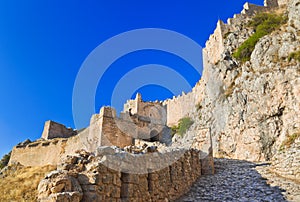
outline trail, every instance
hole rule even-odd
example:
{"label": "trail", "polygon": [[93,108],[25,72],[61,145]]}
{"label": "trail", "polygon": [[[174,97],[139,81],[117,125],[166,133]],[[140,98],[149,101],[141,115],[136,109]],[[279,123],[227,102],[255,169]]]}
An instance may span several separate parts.
{"label": "trail", "polygon": [[235,201],[264,202],[262,201],[278,202],[291,201],[300,202],[300,184],[295,182],[275,175],[269,171],[270,164],[264,163],[254,163],[245,161],[228,159],[215,159],[216,175],[211,175],[201,176],[188,193],[175,202],[190,202],[194,201],[209,202],[215,201],[217,202],[226,201],[230,202]]}

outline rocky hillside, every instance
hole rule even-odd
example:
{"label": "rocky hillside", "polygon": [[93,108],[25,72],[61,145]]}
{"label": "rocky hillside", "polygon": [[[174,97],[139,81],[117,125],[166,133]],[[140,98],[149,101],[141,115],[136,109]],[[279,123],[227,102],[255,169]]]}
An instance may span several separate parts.
{"label": "rocky hillside", "polygon": [[[223,35],[224,50],[220,60],[214,63],[208,61],[205,65],[203,76],[199,86],[204,88],[202,100],[196,104],[198,111],[196,118],[198,127],[203,127],[211,128],[214,152],[215,156],[256,161],[265,160],[280,159],[284,150],[294,148],[294,142],[297,142],[298,136],[293,139],[290,148],[283,146],[286,141],[299,131],[300,125],[300,10],[300,0],[290,0],[287,6],[269,10],[264,14],[242,15],[242,22]],[[299,146],[283,158],[290,158],[289,162],[294,162],[295,152],[299,157]],[[295,173],[288,173],[299,179],[299,169],[295,169]],[[197,131],[197,127],[193,127],[195,134]]]}

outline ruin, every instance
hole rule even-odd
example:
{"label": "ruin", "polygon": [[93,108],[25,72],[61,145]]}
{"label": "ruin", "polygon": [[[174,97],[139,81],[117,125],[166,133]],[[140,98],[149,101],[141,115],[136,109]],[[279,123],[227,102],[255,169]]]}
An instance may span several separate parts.
{"label": "ruin", "polygon": [[[96,153],[97,149],[102,146],[117,146],[122,149],[127,146],[134,145],[141,141],[149,142],[159,142],[167,146],[172,144],[170,127],[176,125],[181,118],[191,116],[196,113],[196,104],[201,102],[205,84],[208,79],[208,72],[210,67],[222,59],[225,48],[224,37],[232,31],[241,29],[240,25],[242,21],[258,12],[264,11],[287,4],[287,0],[266,0],[264,6],[257,6],[252,4],[246,3],[242,12],[229,19],[226,25],[223,21],[218,21],[216,29],[207,42],[204,51],[204,66],[203,81],[196,84],[192,91],[162,102],[144,102],[140,94],[137,94],[136,98],[125,103],[123,111],[117,117],[116,110],[110,107],[101,107],[99,114],[94,114],[91,118],[89,126],[83,130],[77,131],[51,121],[46,122],[43,134],[41,140],[21,145],[17,145],[13,150],[11,155],[10,164],[17,162],[26,166],[39,166],[47,164],[57,165],[65,158],[70,155],[75,155],[75,151],[83,149],[88,152]],[[113,178],[123,181],[123,184],[119,183],[117,187],[118,193],[113,198],[115,199],[121,197],[134,199],[145,196],[149,192],[152,200],[155,199],[155,193],[152,197],[151,187],[147,182],[155,181],[158,184],[163,183],[165,179],[170,179],[169,186],[175,184],[173,180],[177,173],[173,174],[174,170],[178,170],[178,182],[185,180],[189,177],[190,173],[185,174],[183,171],[187,168],[199,169],[194,175],[188,184],[191,185],[200,174],[210,174],[214,173],[213,164],[211,130],[208,128],[198,128],[191,147],[197,150],[197,154],[193,153],[190,158],[185,157],[177,161],[173,165],[158,173],[163,176],[156,181],[152,177],[152,173],[147,176],[137,176],[144,184],[143,189],[140,193],[147,193],[142,195],[136,196],[135,180],[127,180],[129,175],[119,172],[111,174],[105,171],[105,174],[118,176]],[[185,186],[185,183],[179,183],[177,188],[182,191]],[[161,196],[160,200],[164,197],[173,198],[169,196]],[[184,189],[180,194],[187,192]],[[162,191],[161,194],[165,193],[167,191]],[[184,164],[184,169],[180,168]],[[90,191],[87,187],[86,192]],[[169,177],[164,176],[167,173]],[[198,163],[197,159],[201,159]],[[189,162],[197,162],[194,164]],[[87,197],[86,193],[83,197]]]}
{"label": "ruin", "polygon": [[27,166],[36,165],[53,164],[57,164],[61,159],[67,155],[73,154],[76,150],[83,149],[90,152],[95,152],[99,146],[116,146],[122,148],[127,146],[134,145],[136,140],[142,140],[148,142],[159,142],[167,145],[171,145],[171,131],[167,124],[167,117],[166,106],[159,102],[144,102],[140,94],[137,94],[135,99],[129,100],[125,103],[123,112],[120,113],[119,118],[116,114],[116,109],[109,107],[102,107],[99,114],[94,114],[91,118],[89,127],[83,130],[79,131],[68,128],[61,124],[51,121],[46,121],[43,132],[40,140],[26,144],[18,145],[13,149],[10,163],[17,162]]}

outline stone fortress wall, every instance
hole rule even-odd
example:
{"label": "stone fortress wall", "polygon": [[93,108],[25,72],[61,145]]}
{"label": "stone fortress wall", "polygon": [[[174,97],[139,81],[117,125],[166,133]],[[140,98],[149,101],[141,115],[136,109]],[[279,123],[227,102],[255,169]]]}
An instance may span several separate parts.
{"label": "stone fortress wall", "polygon": [[[123,112],[121,112],[120,117],[117,117],[115,109],[108,107],[102,107],[99,114],[94,114],[91,118],[89,127],[79,132],[70,128],[66,128],[64,125],[51,121],[47,121],[45,124],[41,139],[34,142],[20,143],[19,145],[15,146],[12,152],[10,163],[18,162],[26,166],[38,166],[48,164],[56,165],[61,159],[70,154],[74,154],[76,150],[85,149],[86,151],[93,152],[100,146],[117,146],[121,148],[128,146],[133,145],[136,139],[145,140],[151,142],[158,141],[167,145],[171,144],[171,133],[170,129],[167,125],[165,108],[162,103],[154,102],[143,102],[140,94],[137,94],[136,100],[130,100],[123,106],[135,106],[135,108],[131,108],[125,107]],[[128,109],[134,109],[132,111]]]}
{"label": "stone fortress wall", "polygon": [[180,119],[186,117],[192,117],[195,112],[196,112],[197,108],[196,109],[196,104],[200,102],[203,89],[204,89],[200,82],[198,82],[191,92],[187,93],[188,94],[183,93],[179,96],[175,97],[175,96],[171,99],[165,100],[162,104],[166,107],[167,113],[167,124],[168,126],[172,126],[177,125]]}
{"label": "stone fortress wall", "polygon": [[[105,107],[101,109],[99,114],[95,114],[91,119],[89,127],[77,135],[77,131],[52,121],[46,122],[42,137],[45,141],[40,141],[24,145],[19,145],[14,148],[12,154],[11,162],[17,161],[25,165],[38,164],[43,164],[46,162],[54,163],[58,161],[57,156],[62,156],[67,153],[77,151],[75,150],[84,148],[88,151],[94,151],[98,146],[105,145],[116,145],[122,147],[132,144],[135,138],[146,139],[150,139],[155,136],[160,142],[168,143],[168,134],[171,132],[167,126],[175,126],[182,117],[191,116],[196,112],[196,105],[201,101],[204,87],[204,82],[198,82],[191,92],[182,95],[162,102],[143,102],[140,95],[137,95],[136,99],[128,101],[124,106],[124,111],[117,118],[115,110],[109,107]],[[234,29],[238,29],[237,25],[247,16],[262,10],[284,5],[289,1],[287,0],[265,0],[265,7],[246,3],[242,12],[229,19],[226,25],[223,21],[218,21],[216,29],[207,42],[204,51],[204,72],[203,77],[205,77],[205,70],[209,65],[217,62],[221,59],[224,48],[223,37],[229,32]],[[68,138],[67,140],[63,139],[52,141],[53,138]],[[27,156],[34,161],[28,160]]]}
{"label": "stone fortress wall", "polygon": [[50,120],[46,122],[45,121],[44,129],[42,134],[42,138],[46,140],[50,139],[59,138],[68,138],[72,136],[77,135],[77,131],[72,129],[73,128],[68,128],[63,125]]}
{"label": "stone fortress wall", "polygon": [[235,31],[243,21],[246,17],[254,15],[254,14],[262,11],[266,11],[276,7],[285,5],[287,4],[289,0],[265,0],[264,2],[264,6],[261,6],[249,3],[248,2],[244,4],[243,9],[240,14],[235,14],[232,19],[231,17],[227,20],[227,24],[220,20],[217,23],[217,24],[216,28],[214,32],[209,38],[203,51],[203,55],[207,56],[206,57],[206,61],[204,61],[204,65],[206,63],[215,64],[221,59],[223,51],[225,50],[224,41],[224,39],[227,33]]}

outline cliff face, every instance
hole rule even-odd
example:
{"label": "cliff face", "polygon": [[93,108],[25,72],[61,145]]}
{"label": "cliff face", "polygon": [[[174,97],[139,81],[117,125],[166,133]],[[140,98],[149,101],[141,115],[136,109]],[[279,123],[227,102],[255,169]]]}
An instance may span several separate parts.
{"label": "cliff face", "polygon": [[[223,50],[218,60],[210,55],[206,55],[203,76],[198,86],[204,88],[200,101],[196,103],[198,111],[194,116],[197,126],[192,127],[196,135],[198,128],[210,128],[212,137],[214,153],[217,156],[250,160],[270,160],[279,154],[279,149],[286,140],[300,128],[300,64],[298,60],[289,57],[292,53],[300,50],[300,0],[290,0],[286,6],[268,12],[284,13],[288,18],[287,23],[259,40],[256,44],[249,61],[243,63],[235,59],[231,54],[256,31],[246,25],[253,17],[243,14],[238,16],[234,19],[227,21],[239,21],[226,25],[219,21],[218,26],[230,27],[223,32],[221,41]],[[203,50],[211,53],[211,45]]]}

